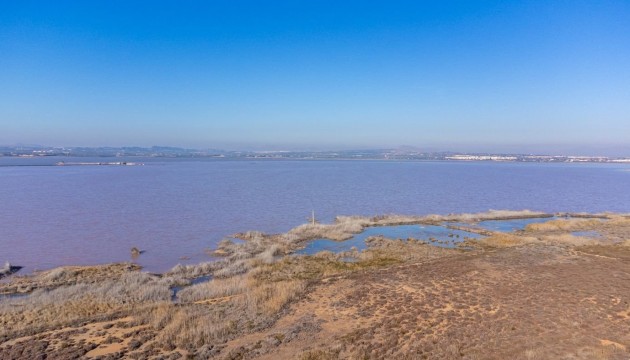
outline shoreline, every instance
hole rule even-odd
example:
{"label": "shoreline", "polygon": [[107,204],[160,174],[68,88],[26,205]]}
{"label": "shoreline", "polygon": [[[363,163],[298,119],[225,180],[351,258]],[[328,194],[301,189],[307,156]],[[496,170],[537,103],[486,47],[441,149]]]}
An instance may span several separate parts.
{"label": "shoreline", "polygon": [[[341,243],[362,232],[368,228],[410,225],[436,225],[455,230],[461,230],[487,236],[491,235],[497,231],[478,229],[474,227],[451,225],[451,223],[464,222],[471,224],[482,221],[504,221],[509,220],[532,219],[570,218],[581,219],[607,219],[611,216],[630,216],[630,214],[603,213],[565,212],[550,213],[525,210],[491,210],[486,212],[440,215],[435,214],[423,215],[399,215],[395,214],[371,216],[337,216],[334,222],[329,224],[322,224],[318,222],[314,224],[305,223],[287,231],[286,233],[268,234],[254,230],[232,234],[217,244],[216,249],[206,249],[206,253],[215,259],[186,265],[176,264],[169,270],[162,272],[149,272],[154,276],[167,276],[177,269],[198,267],[208,263],[220,262],[233,253],[235,249],[225,250],[231,247],[243,247],[249,241],[259,238],[265,238],[265,248],[283,238],[290,238],[291,244],[288,248],[283,249],[283,255],[290,255],[301,249],[310,242],[318,238],[326,239]],[[18,273],[22,266],[12,266],[16,270],[0,278],[0,296],[12,294],[2,288],[13,278],[26,279],[36,277],[40,274],[46,273],[60,269],[88,269],[96,267],[121,266],[130,266],[137,270],[143,270],[142,266],[132,261],[123,261],[78,265],[72,264],[59,266],[48,269],[35,269],[30,273],[24,274]],[[195,276],[206,276],[210,274],[204,272]],[[249,249],[249,251],[261,251],[260,246],[256,249]],[[229,242],[236,239],[239,243]]]}
{"label": "shoreline", "polygon": [[[0,156],[0,160],[5,159],[11,160],[37,161],[50,160],[51,163],[37,164],[0,164],[0,167],[59,166],[57,161],[54,163],[51,162],[55,160],[73,159],[76,164],[86,163],[91,165],[119,163],[121,161],[107,161],[105,160],[128,159],[134,160],[130,162],[140,161],[149,163],[167,161],[267,161],[271,162],[286,161],[305,161],[309,162],[314,161],[330,161],[349,162],[356,161],[363,162],[367,161],[380,162],[430,163],[453,163],[468,164],[472,163],[499,164],[542,164],[557,165],[562,164],[579,165],[581,164],[586,165],[593,164],[630,166],[630,158],[609,158],[605,160],[601,159],[573,160],[536,161],[524,160],[468,159],[453,159],[441,158],[437,159],[391,158],[339,158],[281,157],[215,157],[211,156],[203,157],[181,157],[132,155],[116,156],[54,156],[33,156],[29,157],[19,156]],[[103,162],[98,161],[82,162],[81,159],[103,159]],[[555,156],[558,158],[569,158],[565,156]]]}
{"label": "shoreline", "polygon": [[[337,217],[333,224],[304,224],[282,234],[265,234],[254,231],[237,234],[244,242],[223,242],[215,249],[223,255],[219,260],[191,265],[178,265],[164,274],[149,274],[132,264],[61,267],[28,276],[11,275],[11,285],[1,284],[4,294],[12,286],[13,293],[29,292],[29,296],[0,299],[0,357],[29,358],[35,348],[51,357],[79,356],[89,358],[108,355],[114,358],[169,356],[212,358],[356,358],[369,353],[371,358],[390,358],[422,353],[431,358],[449,357],[449,345],[457,341],[464,356],[516,358],[525,357],[528,341],[538,342],[546,354],[574,352],[578,342],[587,347],[580,351],[626,356],[630,338],[620,330],[630,323],[630,306],[625,313],[623,300],[603,308],[600,297],[630,298],[630,288],[620,285],[630,274],[630,214],[549,214],[526,211],[496,211],[487,213],[414,216]],[[545,221],[532,222],[512,231],[490,231],[480,239],[463,241],[461,247],[445,248],[431,245],[427,239],[371,237],[365,249],[335,253],[325,251],[310,255],[294,255],[295,251],[309,241],[321,237],[342,241],[370,227],[412,224],[474,226],[480,222],[540,218]],[[538,336],[534,325],[549,322],[556,334],[566,334],[576,341],[557,342]],[[498,340],[493,346],[486,346],[468,326],[473,323]],[[520,310],[535,306],[544,310],[534,322],[524,321]],[[581,316],[587,327],[575,328],[560,319],[591,313]]]}

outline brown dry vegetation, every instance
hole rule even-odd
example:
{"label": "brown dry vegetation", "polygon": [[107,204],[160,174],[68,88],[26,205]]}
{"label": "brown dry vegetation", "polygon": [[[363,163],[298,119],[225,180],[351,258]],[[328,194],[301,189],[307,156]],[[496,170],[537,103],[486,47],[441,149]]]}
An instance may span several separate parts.
{"label": "brown dry vegetation", "polygon": [[[340,239],[374,225],[448,221],[478,221],[493,218],[529,217],[537,214],[529,212],[497,212],[480,214],[414,217],[405,216],[341,217],[333,224],[302,225],[286,234],[268,235],[254,231],[237,235],[246,242],[223,241],[219,247],[221,260],[189,266],[177,266],[164,275],[147,274],[128,264],[90,267],[59,268],[2,284],[4,292],[37,289],[27,298],[0,299],[0,358],[29,359],[45,354],[49,358],[198,358],[243,359],[249,358],[328,359],[344,358],[381,359],[463,358],[468,359],[544,359],[548,358],[627,359],[630,355],[630,217],[607,214],[605,219],[572,219],[554,220],[511,233],[495,233],[477,242],[468,241],[474,250],[438,248],[422,241],[370,238],[368,251],[339,254],[323,252],[313,256],[288,256],[308,239],[324,237]],[[190,284],[190,278],[211,274],[213,280],[181,289],[175,302],[171,301],[171,287]],[[597,231],[598,237],[571,236],[570,231]],[[354,262],[341,261],[350,254]]]}
{"label": "brown dry vegetation", "polygon": [[576,231],[588,229],[595,227],[602,223],[605,220],[599,219],[576,219],[564,219],[552,220],[542,223],[538,223],[528,224],[524,230],[532,232],[536,231],[538,232],[545,231],[556,231],[560,230],[565,231]]}
{"label": "brown dry vegetation", "polygon": [[135,264],[127,263],[115,264],[89,266],[65,266],[46,271],[38,272],[36,277],[28,276],[14,276],[11,282],[0,283],[0,294],[21,293],[29,292],[38,289],[48,289],[55,288],[60,286],[81,283],[96,283],[105,280],[114,280],[119,278],[129,272],[140,270],[141,267]]}

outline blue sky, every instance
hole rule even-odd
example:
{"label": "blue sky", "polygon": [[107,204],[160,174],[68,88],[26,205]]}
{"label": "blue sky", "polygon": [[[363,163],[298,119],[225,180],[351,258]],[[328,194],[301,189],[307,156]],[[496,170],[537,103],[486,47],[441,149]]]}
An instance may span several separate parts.
{"label": "blue sky", "polygon": [[165,145],[201,148],[252,149],[327,149],[393,147],[405,144],[434,150],[602,153],[630,155],[630,2],[624,1],[285,1],[237,1],[134,1],[5,1],[0,3],[0,145],[19,143],[80,146]]}

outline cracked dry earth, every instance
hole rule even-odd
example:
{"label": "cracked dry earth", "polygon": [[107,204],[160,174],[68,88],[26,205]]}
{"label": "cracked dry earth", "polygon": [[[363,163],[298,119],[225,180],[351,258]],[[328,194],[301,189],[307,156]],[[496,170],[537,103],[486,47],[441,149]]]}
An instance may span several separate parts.
{"label": "cracked dry earth", "polygon": [[[630,248],[594,246],[575,249],[563,247],[531,245],[447,257],[423,263],[396,266],[324,279],[305,298],[291,306],[290,313],[264,332],[251,334],[229,342],[223,352],[229,358],[281,359],[285,358],[322,359],[346,358],[393,359],[630,359]],[[263,339],[275,339],[277,346],[262,353],[257,351]],[[296,330],[296,324],[304,325]]]}

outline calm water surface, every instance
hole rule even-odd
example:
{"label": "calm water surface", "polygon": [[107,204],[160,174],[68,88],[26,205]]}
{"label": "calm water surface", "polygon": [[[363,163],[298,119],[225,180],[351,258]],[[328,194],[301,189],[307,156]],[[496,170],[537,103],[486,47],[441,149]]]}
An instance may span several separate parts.
{"label": "calm water surface", "polygon": [[[630,166],[603,164],[556,164],[345,161],[252,161],[134,159],[126,160],[145,162],[146,166],[16,166],[54,164],[59,158],[16,159],[0,157],[0,262],[7,260],[24,267],[23,272],[69,264],[90,264],[131,260],[130,248],[134,246],[147,251],[137,260],[150,271],[164,271],[177,264],[207,260],[204,249],[211,248],[224,237],[239,231],[260,230],[267,232],[283,232],[306,221],[313,208],[321,221],[329,222],[337,215],[415,214],[477,212],[492,209],[527,209],[545,211],[630,212]],[[69,159],[65,161],[121,161],[126,159]]]}
{"label": "calm water surface", "polygon": [[558,219],[555,217],[551,218],[534,218],[522,219],[500,220],[493,220],[481,221],[475,225],[484,229],[493,231],[510,232],[516,230],[520,230],[524,229],[527,225],[537,223],[543,223],[548,221]]}
{"label": "calm water surface", "polygon": [[383,236],[392,239],[400,239],[405,240],[410,238],[424,241],[434,246],[449,248],[454,248],[460,242],[462,242],[468,238],[473,239],[480,239],[482,236],[475,233],[465,231],[449,229],[443,226],[425,225],[397,225],[395,226],[386,226],[368,227],[362,232],[345,241],[335,241],[327,239],[316,239],[308,243],[305,248],[295,252],[298,254],[312,255],[324,250],[336,253],[352,250],[353,247],[360,251],[367,248],[366,239],[372,236]]}

